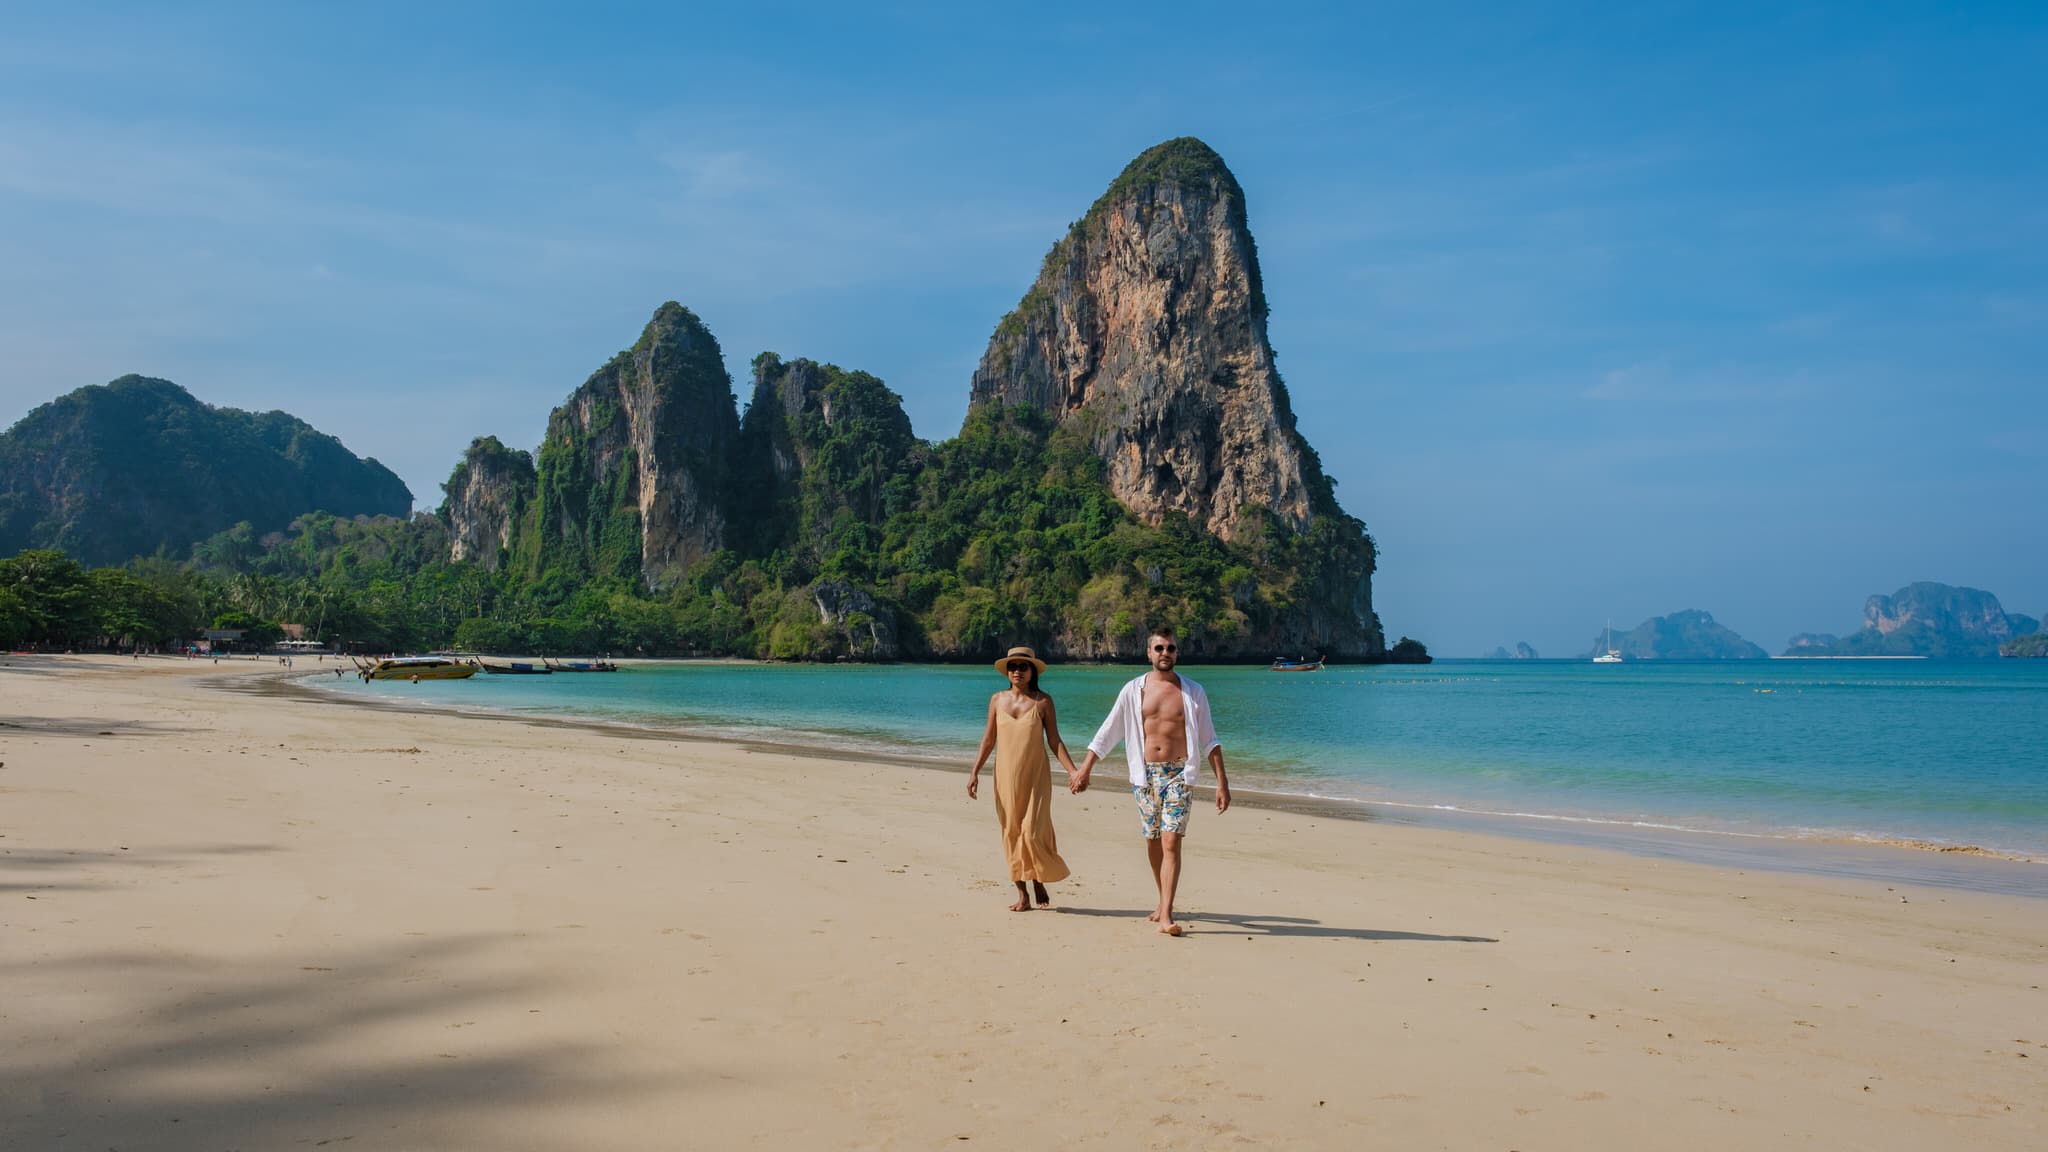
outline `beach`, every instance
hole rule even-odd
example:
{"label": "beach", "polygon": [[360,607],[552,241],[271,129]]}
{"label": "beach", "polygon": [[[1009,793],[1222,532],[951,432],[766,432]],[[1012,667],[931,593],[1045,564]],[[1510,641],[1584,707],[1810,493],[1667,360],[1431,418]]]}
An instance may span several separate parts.
{"label": "beach", "polygon": [[[1163,939],[1142,920],[1154,897],[1116,757],[1087,794],[1054,798],[1060,848],[1076,878],[1053,888],[1057,911],[1013,914],[989,793],[970,803],[964,777],[891,762],[529,720],[414,712],[276,690],[274,662],[8,656],[0,682],[0,1147],[34,1149],[966,1147],[1926,1148],[2040,1148],[2048,1139],[2048,905],[2026,897],[1717,866],[1437,828],[1254,807],[1195,808],[1181,893],[1187,938]],[[1064,717],[1075,746],[1094,720]]]}

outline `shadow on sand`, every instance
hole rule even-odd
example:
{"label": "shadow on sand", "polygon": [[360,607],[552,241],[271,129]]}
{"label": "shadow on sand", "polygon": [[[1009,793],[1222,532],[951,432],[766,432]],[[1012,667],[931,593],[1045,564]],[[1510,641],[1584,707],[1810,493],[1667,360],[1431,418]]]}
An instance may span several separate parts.
{"label": "shadow on sand", "polygon": [[130,850],[124,847],[67,850],[0,848],[0,892],[35,893],[102,890],[115,885],[100,873],[151,865],[197,863],[217,858],[269,853],[276,849],[265,844],[223,844],[180,848]]}
{"label": "shadow on sand", "polygon": [[98,737],[148,736],[190,732],[189,728],[145,722],[82,718],[0,716],[0,737],[37,735],[87,738]]}
{"label": "shadow on sand", "polygon": [[10,1148],[154,1149],[189,1152],[324,1145],[429,1148],[505,1138],[571,1100],[615,1107],[652,1092],[687,1091],[710,1075],[677,1067],[657,1085],[647,1074],[624,1070],[588,1044],[533,1038],[530,1012],[550,986],[522,963],[515,943],[482,935],[224,960],[133,950],[0,964],[0,982],[30,992],[60,986],[70,1005],[62,1016],[32,1023],[35,1012],[12,1011],[0,1030],[0,1143]]}
{"label": "shadow on sand", "polygon": [[[1211,934],[1264,935],[1276,937],[1299,937],[1388,941],[1455,942],[1464,943],[1498,943],[1497,938],[1466,935],[1445,935],[1374,929],[1330,927],[1315,919],[1267,915],[1236,915],[1208,912],[1176,911],[1176,917],[1190,935]],[[1054,910],[1063,914],[1115,918],[1142,919],[1151,913],[1149,909],[1101,909],[1064,906]]]}

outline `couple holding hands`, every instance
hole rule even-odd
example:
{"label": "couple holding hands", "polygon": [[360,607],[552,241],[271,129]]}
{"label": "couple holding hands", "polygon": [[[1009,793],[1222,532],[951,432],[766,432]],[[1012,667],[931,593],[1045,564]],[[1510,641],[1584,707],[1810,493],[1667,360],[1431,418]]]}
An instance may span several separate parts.
{"label": "couple holding hands", "polygon": [[1161,933],[1179,937],[1184,931],[1172,916],[1181,863],[1181,846],[1190,814],[1189,796],[1204,758],[1215,775],[1215,802],[1219,815],[1230,807],[1229,787],[1206,693],[1199,684],[1174,672],[1178,648],[1172,628],[1158,628],[1146,639],[1150,670],[1124,685],[1077,769],[1059,735],[1053,699],[1038,687],[1045,664],[1029,647],[1014,647],[994,665],[1009,678],[1010,688],[990,697],[987,725],[967,786],[969,798],[977,797],[981,770],[992,750],[995,754],[995,800],[1010,877],[1018,890],[1012,912],[1051,905],[1045,884],[1065,879],[1071,872],[1058,854],[1051,816],[1050,750],[1067,772],[1071,793],[1086,791],[1095,764],[1121,743],[1125,746],[1129,781],[1136,801],[1159,902],[1149,918]]}

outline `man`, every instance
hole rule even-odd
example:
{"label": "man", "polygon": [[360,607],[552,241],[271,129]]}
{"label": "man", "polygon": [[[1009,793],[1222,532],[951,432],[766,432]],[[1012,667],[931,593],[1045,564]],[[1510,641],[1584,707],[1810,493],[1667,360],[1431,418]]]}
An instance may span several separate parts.
{"label": "man", "polygon": [[1197,779],[1199,762],[1206,758],[1216,777],[1215,802],[1219,815],[1229,809],[1230,797],[1221,745],[1216,735],[1206,694],[1199,684],[1176,673],[1177,640],[1171,627],[1156,628],[1146,640],[1152,670],[1124,685],[1107,719],[1090,742],[1083,762],[1069,786],[1074,793],[1086,790],[1094,765],[1120,742],[1125,746],[1129,780],[1138,804],[1143,834],[1158,893],[1158,906],[1149,918],[1164,935],[1181,936],[1184,930],[1172,917],[1181,864],[1181,847],[1189,815],[1189,794]]}

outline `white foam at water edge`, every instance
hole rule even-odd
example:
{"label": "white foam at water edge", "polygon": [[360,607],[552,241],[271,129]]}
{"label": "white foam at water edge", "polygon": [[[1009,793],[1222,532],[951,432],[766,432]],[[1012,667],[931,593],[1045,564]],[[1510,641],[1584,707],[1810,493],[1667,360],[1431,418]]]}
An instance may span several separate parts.
{"label": "white foam at water edge", "polygon": [[2048,859],[2032,852],[1987,845],[1965,844],[1931,838],[1894,835],[1865,831],[1801,827],[1772,832],[1759,832],[1643,820],[1464,807],[1460,805],[1341,796],[1312,792],[1233,788],[1233,792],[1278,797],[1290,797],[1364,806],[1456,813],[1460,815],[1627,828],[1766,841],[1833,842],[1934,852],[1946,851],[1988,856],[2021,863],[2048,863]]}

